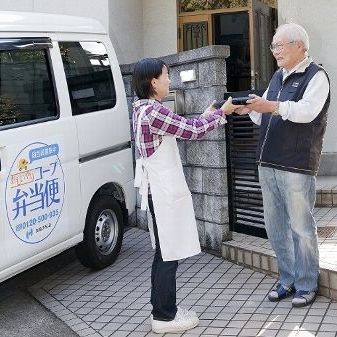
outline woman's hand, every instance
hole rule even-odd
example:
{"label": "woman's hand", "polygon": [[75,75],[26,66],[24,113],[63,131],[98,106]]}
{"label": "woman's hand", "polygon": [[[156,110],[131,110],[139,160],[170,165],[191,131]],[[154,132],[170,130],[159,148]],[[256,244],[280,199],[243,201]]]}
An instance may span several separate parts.
{"label": "woman's hand", "polygon": [[222,110],[225,115],[229,115],[233,113],[235,111],[241,107],[243,106],[241,105],[233,105],[232,102],[232,97],[228,97],[228,98],[225,102],[220,109]]}

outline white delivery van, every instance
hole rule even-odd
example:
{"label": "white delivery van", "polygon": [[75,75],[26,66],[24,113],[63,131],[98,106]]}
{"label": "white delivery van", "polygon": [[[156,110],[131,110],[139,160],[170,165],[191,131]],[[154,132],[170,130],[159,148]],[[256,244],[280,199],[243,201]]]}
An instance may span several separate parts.
{"label": "white delivery van", "polygon": [[128,221],[128,214],[134,211],[136,195],[133,186],[133,170],[128,109],[123,82],[113,46],[101,24],[91,19],[67,16],[35,13],[0,12],[0,282],[76,244],[79,260],[86,266],[99,269],[111,264],[115,259],[121,247],[123,234],[123,225]]}

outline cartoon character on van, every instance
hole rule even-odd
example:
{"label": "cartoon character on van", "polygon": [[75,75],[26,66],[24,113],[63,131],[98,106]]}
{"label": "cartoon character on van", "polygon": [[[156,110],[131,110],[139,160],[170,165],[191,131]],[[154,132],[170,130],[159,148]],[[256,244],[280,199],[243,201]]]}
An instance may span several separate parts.
{"label": "cartoon character on van", "polygon": [[27,170],[28,161],[24,158],[22,158],[21,160],[20,158],[18,165],[19,171]]}
{"label": "cartoon character on van", "polygon": [[59,156],[59,144],[32,143],[22,149],[15,159],[13,163],[6,182],[6,207],[9,223],[14,234],[21,240],[27,243],[37,243],[46,239],[55,228],[61,213],[64,200],[65,188],[64,176]]}

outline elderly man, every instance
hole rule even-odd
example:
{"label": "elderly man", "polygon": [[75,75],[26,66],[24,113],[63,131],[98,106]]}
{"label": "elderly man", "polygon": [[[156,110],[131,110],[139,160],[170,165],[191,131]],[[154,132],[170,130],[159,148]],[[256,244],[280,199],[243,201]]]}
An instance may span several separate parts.
{"label": "elderly man", "polygon": [[263,195],[265,223],[268,237],[277,256],[279,275],[277,286],[268,295],[269,301],[278,301],[293,295],[292,306],[297,307],[309,305],[315,300],[318,288],[319,266],[319,258],[316,223],[313,214],[315,199],[315,183],[321,154],[323,137],[326,127],[328,109],[330,101],[329,81],[326,72],[308,58],[309,42],[308,36],[304,28],[297,24],[292,23],[279,26],[270,47],[279,67],[273,76],[263,97],[253,96],[246,107],[239,112],[240,114],[249,113],[252,121],[260,126],[260,136],[257,154],[259,177]]}

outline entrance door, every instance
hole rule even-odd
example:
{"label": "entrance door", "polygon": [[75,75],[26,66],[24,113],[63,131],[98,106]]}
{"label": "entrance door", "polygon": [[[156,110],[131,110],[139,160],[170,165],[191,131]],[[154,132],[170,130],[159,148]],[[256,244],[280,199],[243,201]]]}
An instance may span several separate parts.
{"label": "entrance door", "polygon": [[215,30],[214,39],[215,45],[226,45],[230,46],[230,55],[226,60],[227,86],[228,91],[233,92],[243,90],[249,90],[251,86],[251,74],[250,55],[249,32],[249,14],[247,10],[243,12],[234,12],[217,14],[213,16],[214,32]]}
{"label": "entrance door", "polygon": [[[178,14],[179,30],[179,51],[184,51],[214,44],[217,45],[230,45],[230,55],[226,60],[227,70],[227,91],[238,91],[262,89],[266,89],[269,81],[275,69],[275,63],[269,49],[273,33],[277,24],[276,5],[274,1],[269,1],[269,6],[260,0],[251,0],[209,2],[205,0],[195,3],[191,1],[189,9],[195,7],[195,11],[183,11]],[[190,1],[184,1],[184,5]],[[200,8],[204,5],[204,9]]]}
{"label": "entrance door", "polygon": [[252,59],[252,89],[266,89],[275,69],[275,62],[269,48],[275,28],[276,21],[275,20],[276,10],[257,0],[253,0],[252,3],[252,40],[253,44],[252,49],[254,51]]}

